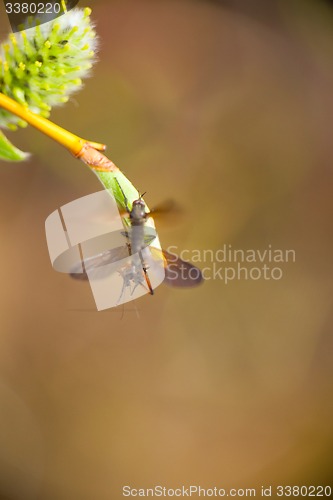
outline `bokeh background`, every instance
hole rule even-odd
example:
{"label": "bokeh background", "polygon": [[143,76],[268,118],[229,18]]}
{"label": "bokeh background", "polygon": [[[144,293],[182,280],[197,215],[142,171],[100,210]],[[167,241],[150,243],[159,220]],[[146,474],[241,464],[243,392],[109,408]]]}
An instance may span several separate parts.
{"label": "bokeh background", "polygon": [[[0,165],[0,277],[0,499],[99,500],[122,499],[122,485],[145,488],[160,484],[171,488],[195,483],[204,487],[245,488],[275,485],[324,485],[332,483],[333,407],[332,219],[333,157],[332,127],[333,105],[333,11],[329,1],[289,1],[111,0],[90,2],[101,43],[99,62],[84,89],[65,106],[54,111],[51,119],[81,136],[108,144],[108,154],[140,191],[147,191],[146,199],[151,207],[171,197],[183,208],[180,217],[158,222],[159,236],[164,246],[176,245],[181,249],[218,249],[229,243],[235,248],[263,250],[267,247],[296,250],[296,262],[285,265],[281,281],[207,281],[196,289],[178,290],[160,286],[154,295],[137,300],[138,318],[133,305],[97,313],[89,286],[52,271],[43,228],[48,215],[62,205],[101,188],[96,177],[58,145],[31,128],[8,134],[18,147],[34,153],[28,163]],[[0,33],[6,35],[5,16]]]}

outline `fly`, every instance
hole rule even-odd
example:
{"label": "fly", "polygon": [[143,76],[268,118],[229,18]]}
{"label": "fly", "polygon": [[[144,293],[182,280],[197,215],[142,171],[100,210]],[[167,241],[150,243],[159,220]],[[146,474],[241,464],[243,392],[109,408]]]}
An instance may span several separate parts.
{"label": "fly", "polygon": [[104,278],[108,272],[115,272],[112,265],[124,260],[125,264],[116,269],[123,281],[120,296],[115,306],[121,302],[126,290],[129,289],[131,297],[137,287],[143,287],[149,295],[154,295],[154,287],[150,275],[154,276],[157,267],[163,270],[164,277],[163,281],[170,286],[185,288],[194,287],[200,284],[204,280],[201,271],[194,265],[181,259],[177,256],[161,249],[153,223],[151,215],[146,209],[146,205],[143,199],[144,193],[134,200],[130,209],[123,190],[118,181],[118,185],[124,199],[124,204],[126,211],[123,217],[124,232],[120,232],[125,239],[125,244],[100,253],[84,259],[84,272],[82,272],[82,263],[72,269],[70,275],[76,279],[86,280],[92,277],[95,279]]}
{"label": "fly", "polygon": [[[147,265],[144,259],[142,252],[146,245],[145,244],[145,225],[147,217],[146,206],[142,198],[145,193],[141,194],[137,200],[133,201],[131,211],[129,208],[127,198],[117,179],[117,183],[121,191],[124,198],[125,207],[128,214],[131,228],[131,232],[126,232],[125,235],[128,241],[127,243],[130,255],[138,255],[141,262],[141,265],[145,280],[150,294],[153,295],[154,293],[147,270]],[[133,275],[136,275],[138,269],[134,260],[132,268]],[[137,283],[141,285],[141,282]]]}

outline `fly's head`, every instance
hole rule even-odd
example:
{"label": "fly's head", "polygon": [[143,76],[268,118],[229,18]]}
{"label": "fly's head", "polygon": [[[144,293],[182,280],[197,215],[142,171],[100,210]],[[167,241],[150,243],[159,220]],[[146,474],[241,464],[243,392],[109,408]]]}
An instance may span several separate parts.
{"label": "fly's head", "polygon": [[134,201],[132,205],[132,209],[130,215],[131,220],[141,220],[146,218],[146,206],[144,202],[141,197],[139,199]]}

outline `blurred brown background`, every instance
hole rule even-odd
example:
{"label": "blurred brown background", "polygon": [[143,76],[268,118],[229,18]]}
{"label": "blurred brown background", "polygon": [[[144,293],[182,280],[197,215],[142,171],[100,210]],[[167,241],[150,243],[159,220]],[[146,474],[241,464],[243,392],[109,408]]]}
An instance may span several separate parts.
{"label": "blurred brown background", "polygon": [[333,415],[332,322],[332,232],[333,144],[331,135],[333,107],[333,13],[329,4],[316,1],[289,2],[233,1],[111,0],[91,2],[101,42],[99,62],[86,86],[64,107],[54,111],[51,119],[79,135],[108,144],[108,154],[145,195],[150,207],[172,196],[184,209],[178,224],[157,225],[163,246],[176,245],[181,249],[218,249],[229,243],[235,248],[264,249],[268,247],[296,250],[296,263],[283,266],[285,276],[279,281],[207,281],[199,288],[185,291],[159,286],[155,296],[138,300],[139,320],[132,306],[97,313],[89,286],[52,271],[43,230],[45,218],[59,206],[101,188],[96,178],[67,152],[32,128],[9,134],[16,145],[34,154],[27,164],[1,163],[0,227],[1,231],[0,352],[0,499],[105,500],[122,498],[121,486],[144,487],[198,484],[204,487],[246,488],[264,485],[329,484],[332,471]]}

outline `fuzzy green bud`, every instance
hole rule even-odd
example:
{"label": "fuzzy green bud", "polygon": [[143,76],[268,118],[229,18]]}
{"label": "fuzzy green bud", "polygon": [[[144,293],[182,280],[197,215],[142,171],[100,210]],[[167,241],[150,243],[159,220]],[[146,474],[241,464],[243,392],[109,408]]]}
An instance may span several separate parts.
{"label": "fuzzy green bud", "polygon": [[[80,9],[75,8],[52,21],[33,27],[26,26],[22,31],[10,34],[8,38],[0,47],[0,91],[41,116],[48,117],[53,106],[61,105],[69,99],[70,95],[82,88],[82,79],[88,77],[95,58],[95,52],[97,48],[97,38],[90,18],[91,8]],[[22,120],[4,110],[0,109],[0,126],[14,129],[18,126],[22,126]]]}

